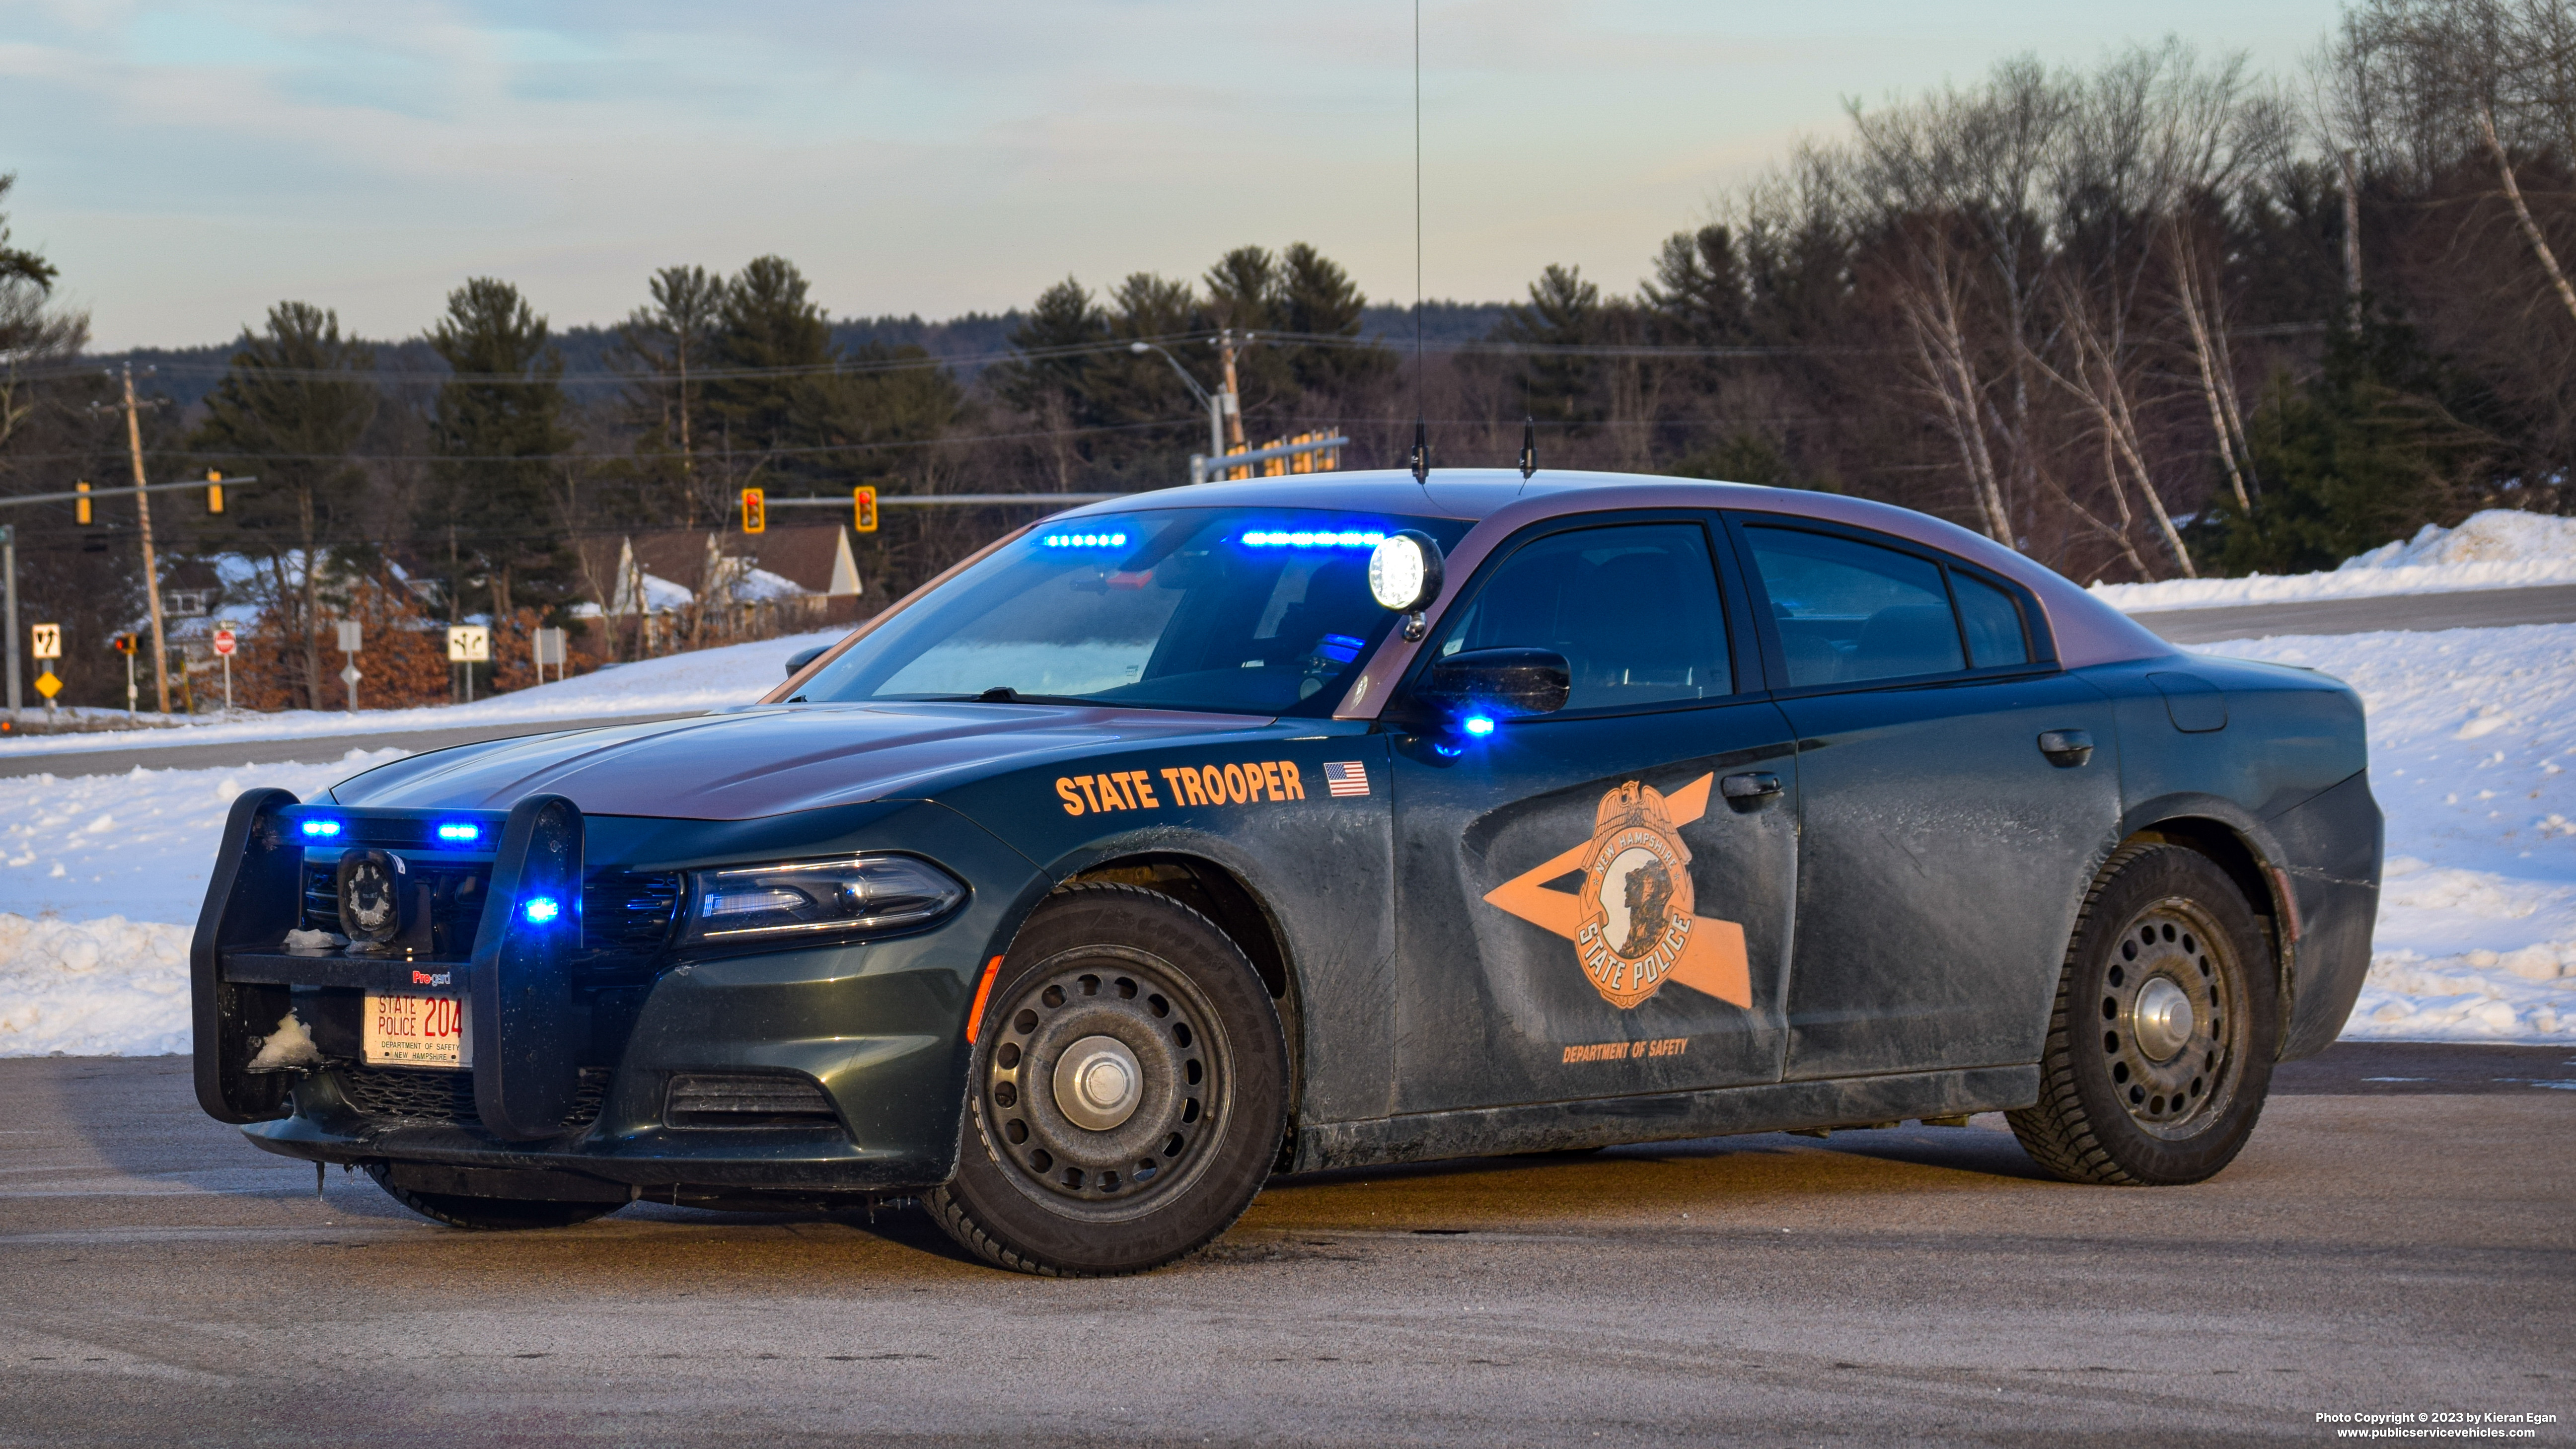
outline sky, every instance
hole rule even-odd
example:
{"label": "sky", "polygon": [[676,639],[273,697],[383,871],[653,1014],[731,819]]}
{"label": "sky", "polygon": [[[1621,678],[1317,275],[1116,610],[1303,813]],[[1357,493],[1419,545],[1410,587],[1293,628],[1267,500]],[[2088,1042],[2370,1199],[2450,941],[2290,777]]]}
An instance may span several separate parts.
{"label": "sky", "polygon": [[[1193,278],[1231,246],[1306,241],[1343,263],[1374,299],[1413,296],[1413,10],[1399,0],[1179,5],[1152,0],[529,3],[122,3],[118,0],[0,0],[0,171],[19,175],[7,203],[13,239],[61,268],[58,296],[90,311],[98,349],[224,342],[289,297],[336,309],[347,328],[378,339],[418,334],[469,275],[512,280],[556,326],[615,322],[640,303],[651,271],[682,262],[728,271],[765,252],[793,259],[834,316],[1002,311],[1069,274],[1097,289],[1139,269]],[[2014,53],[2077,66],[2170,34],[2291,79],[2336,19],[2334,0],[1839,0],[1831,5],[1702,0],[1425,0],[1421,12],[1423,288],[1431,298],[1510,299],[1547,263],[1575,264],[1610,290],[1632,290],[1664,236],[1701,223],[1801,138],[1840,135],[1845,106],[1976,79]]]}

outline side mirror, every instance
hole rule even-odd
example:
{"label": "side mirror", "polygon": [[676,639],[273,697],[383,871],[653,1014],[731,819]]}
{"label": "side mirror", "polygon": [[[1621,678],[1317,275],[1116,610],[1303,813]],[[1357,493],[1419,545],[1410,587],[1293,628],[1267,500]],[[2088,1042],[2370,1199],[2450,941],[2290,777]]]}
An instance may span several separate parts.
{"label": "side mirror", "polygon": [[806,649],[789,656],[786,662],[785,671],[787,677],[793,677],[829,649],[830,644]]}
{"label": "side mirror", "polygon": [[[1418,698],[1446,712],[1469,712],[1469,733],[1489,732],[1492,719],[1549,714],[1565,707],[1571,688],[1570,664],[1561,653],[1539,648],[1512,647],[1468,651],[1436,660],[1414,691]],[[1485,731],[1475,729],[1475,718],[1486,720]]]}

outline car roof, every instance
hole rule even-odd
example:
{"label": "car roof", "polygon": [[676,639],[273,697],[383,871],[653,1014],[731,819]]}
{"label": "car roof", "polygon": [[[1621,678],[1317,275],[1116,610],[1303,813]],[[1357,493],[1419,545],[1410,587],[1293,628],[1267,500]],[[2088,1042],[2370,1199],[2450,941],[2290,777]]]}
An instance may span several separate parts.
{"label": "car roof", "polygon": [[[1476,525],[1449,554],[1448,585],[1436,613],[1500,541],[1533,522],[1588,513],[1643,508],[1729,509],[1869,528],[1938,550],[2016,581],[2038,596],[2062,665],[2069,667],[2171,655],[2173,647],[2037,560],[1955,524],[1915,510],[1838,494],[1727,482],[1600,472],[1544,471],[1526,480],[1512,469],[1436,470],[1425,483],[1399,470],[1299,475],[1183,486],[1129,495],[1073,509],[1057,519],[1131,512],[1139,508],[1299,507],[1465,520]],[[1343,713],[1375,713],[1364,677]],[[1384,677],[1399,658],[1374,661],[1369,674]]]}

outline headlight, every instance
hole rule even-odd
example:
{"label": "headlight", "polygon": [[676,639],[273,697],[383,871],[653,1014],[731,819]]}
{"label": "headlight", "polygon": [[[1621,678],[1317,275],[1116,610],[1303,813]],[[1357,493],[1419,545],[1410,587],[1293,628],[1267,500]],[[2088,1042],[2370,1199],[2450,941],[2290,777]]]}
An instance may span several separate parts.
{"label": "headlight", "polygon": [[691,903],[683,941],[708,942],[852,931],[904,929],[933,922],[951,912],[966,897],[966,886],[938,868],[908,856],[876,855],[695,872],[691,876]]}

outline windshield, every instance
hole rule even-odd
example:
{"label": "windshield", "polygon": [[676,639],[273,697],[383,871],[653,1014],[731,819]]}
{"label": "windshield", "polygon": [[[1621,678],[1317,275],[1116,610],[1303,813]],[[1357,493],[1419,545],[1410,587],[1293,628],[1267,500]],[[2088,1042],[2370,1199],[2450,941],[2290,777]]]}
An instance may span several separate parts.
{"label": "windshield", "polygon": [[1396,619],[1369,594],[1365,565],[1376,542],[1406,527],[1427,533],[1448,551],[1470,526],[1466,521],[1357,514],[1317,509],[1163,509],[1084,517],[1041,526],[961,574],[860,641],[794,696],[810,703],[993,697],[1262,714],[1325,714],[1336,705],[1365,655]]}

